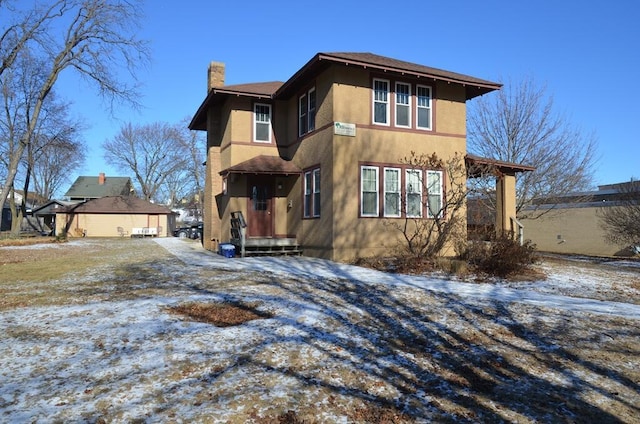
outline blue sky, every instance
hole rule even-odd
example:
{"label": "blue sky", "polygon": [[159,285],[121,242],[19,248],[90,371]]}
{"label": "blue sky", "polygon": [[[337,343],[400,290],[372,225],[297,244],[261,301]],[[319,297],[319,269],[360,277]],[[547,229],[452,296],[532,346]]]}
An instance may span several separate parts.
{"label": "blue sky", "polygon": [[195,112],[206,95],[206,69],[211,60],[226,63],[226,84],[281,80],[287,79],[318,52],[349,51],[369,52],[496,81],[532,77],[554,97],[555,107],[585,133],[594,132],[598,139],[599,161],[595,176],[595,185],[625,181],[632,177],[640,178],[640,138],[633,123],[640,119],[640,8],[640,2],[633,0],[567,2],[542,0],[535,2],[497,0],[475,1],[350,1],[324,0],[320,2],[283,1],[261,2],[252,0],[229,2],[210,0],[147,0],[141,36],[151,42],[153,64],[139,72],[144,84],[141,112],[118,107],[113,118],[96,96],[96,91],[80,82],[73,74],[65,75],[57,89],[58,93],[74,103],[74,113],[83,117],[90,127],[84,134],[90,149],[86,166],[74,175],[123,174],[107,166],[102,157],[101,145],[104,140],[115,136],[123,122],[145,123],[159,121],[175,123]]}

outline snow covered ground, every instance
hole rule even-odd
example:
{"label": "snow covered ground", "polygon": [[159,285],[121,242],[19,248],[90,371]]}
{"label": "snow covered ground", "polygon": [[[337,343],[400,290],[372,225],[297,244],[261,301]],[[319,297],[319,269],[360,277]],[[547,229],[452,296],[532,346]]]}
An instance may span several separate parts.
{"label": "snow covered ground", "polygon": [[[206,251],[196,242],[165,238],[134,241],[140,250],[155,242],[173,255],[145,264],[144,272],[122,273],[134,265],[76,276],[61,282],[79,290],[77,302],[48,306],[13,308],[0,311],[0,422],[282,422],[292,414],[309,422],[497,422],[531,422],[584,421],[585,417],[600,422],[640,422],[640,364],[639,359],[640,271],[627,266],[590,267],[542,264],[550,278],[539,282],[481,284],[455,281],[447,277],[424,277],[388,274],[354,266],[305,257],[227,259]],[[224,328],[187,320],[169,311],[169,307],[188,302],[249,304],[274,316]],[[87,300],[81,297],[82,282],[101,278],[108,290]],[[116,296],[113,288],[138,290],[130,296]]]}

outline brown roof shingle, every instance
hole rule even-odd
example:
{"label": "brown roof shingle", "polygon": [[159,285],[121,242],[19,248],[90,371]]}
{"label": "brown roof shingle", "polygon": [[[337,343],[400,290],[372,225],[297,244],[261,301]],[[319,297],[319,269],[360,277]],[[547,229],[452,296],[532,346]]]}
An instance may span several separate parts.
{"label": "brown roof shingle", "polygon": [[206,111],[214,102],[219,101],[227,95],[243,95],[253,97],[272,99],[286,99],[295,94],[298,89],[303,87],[329,65],[334,64],[349,66],[358,66],[401,75],[411,75],[417,78],[426,78],[464,85],[467,100],[501,88],[501,84],[462,74],[395,59],[370,53],[342,52],[318,53],[285,82],[268,82],[232,85],[212,89],[198,109],[188,128],[195,130],[206,130]]}
{"label": "brown roof shingle", "polygon": [[76,213],[131,214],[169,214],[173,213],[170,209],[165,206],[152,203],[148,201],[131,196],[109,196],[96,199],[92,199],[74,206],[69,207],[69,211]]}
{"label": "brown roof shingle", "polygon": [[224,170],[220,174],[224,175],[233,173],[238,174],[268,174],[287,175],[298,174],[302,171],[297,166],[290,161],[288,161],[277,156],[272,156],[260,155]]}

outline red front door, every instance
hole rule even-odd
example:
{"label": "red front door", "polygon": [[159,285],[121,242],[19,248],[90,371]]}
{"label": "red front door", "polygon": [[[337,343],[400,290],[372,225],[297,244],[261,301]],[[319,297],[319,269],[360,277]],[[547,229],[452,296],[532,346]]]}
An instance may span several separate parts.
{"label": "red front door", "polygon": [[273,237],[273,216],[272,212],[273,205],[272,198],[274,179],[270,176],[253,176],[248,178],[249,198],[247,224],[247,235],[250,237]]}

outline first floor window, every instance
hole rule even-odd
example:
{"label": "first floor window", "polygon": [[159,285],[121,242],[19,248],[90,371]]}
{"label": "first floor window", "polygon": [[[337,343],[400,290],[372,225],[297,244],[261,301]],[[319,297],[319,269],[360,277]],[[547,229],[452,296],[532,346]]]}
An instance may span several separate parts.
{"label": "first floor window", "polygon": [[361,216],[378,216],[378,167],[364,166],[361,169]]}
{"label": "first floor window", "polygon": [[259,142],[271,142],[271,105],[265,104],[254,104],[254,141]]}
{"label": "first floor window", "polygon": [[406,213],[407,217],[422,217],[422,171],[413,169],[408,169],[406,172]]}
{"label": "first floor window", "polygon": [[402,165],[390,166],[362,165],[360,169],[360,217],[417,218],[440,218],[444,217],[443,171],[418,169]]}
{"label": "first floor window", "polygon": [[436,217],[441,218],[443,214],[442,173],[441,171],[428,171],[427,174],[428,208],[427,215],[430,219]]}
{"label": "first floor window", "polygon": [[320,169],[318,168],[305,172],[304,177],[304,217],[308,218],[311,217],[319,217],[321,209],[320,196]]}
{"label": "first floor window", "polygon": [[384,216],[391,217],[399,217],[401,214],[400,204],[401,196],[401,170],[398,168],[385,168],[384,171]]}

